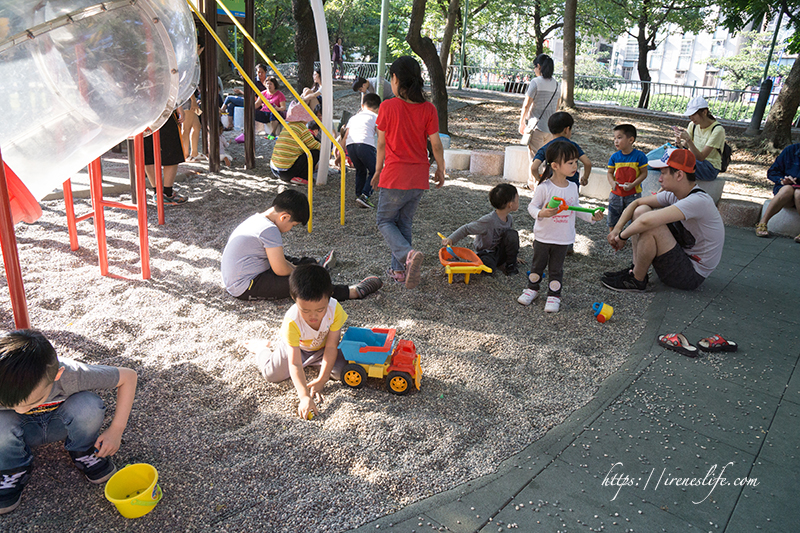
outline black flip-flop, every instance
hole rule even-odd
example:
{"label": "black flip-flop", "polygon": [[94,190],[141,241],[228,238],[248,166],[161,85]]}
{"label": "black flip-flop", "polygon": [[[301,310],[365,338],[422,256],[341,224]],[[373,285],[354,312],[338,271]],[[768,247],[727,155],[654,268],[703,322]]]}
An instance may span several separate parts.
{"label": "black flip-flop", "polygon": [[691,358],[696,358],[698,355],[698,349],[690,343],[684,335],[679,333],[675,334],[670,334],[660,335],[658,338],[658,344],[666,348]]}
{"label": "black flip-flop", "polygon": [[698,346],[701,350],[709,352],[734,352],[738,350],[738,344],[732,341],[728,341],[717,334],[707,338],[702,339],[698,342]]}

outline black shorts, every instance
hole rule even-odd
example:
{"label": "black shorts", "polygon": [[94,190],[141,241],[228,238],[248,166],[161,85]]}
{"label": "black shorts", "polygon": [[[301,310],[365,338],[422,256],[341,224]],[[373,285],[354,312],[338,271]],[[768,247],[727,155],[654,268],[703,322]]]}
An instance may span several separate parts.
{"label": "black shorts", "polygon": [[702,284],[705,278],[694,269],[690,256],[676,243],[672,249],[665,253],[654,258],[652,265],[660,280],[668,286],[682,290],[694,290]]}
{"label": "black shorts", "polygon": [[[185,162],[180,130],[173,113],[159,130],[162,164],[162,166],[173,166]],[[148,136],[144,138],[144,143],[145,165],[154,165],[153,143],[152,136]]]}
{"label": "black shorts", "polygon": [[[246,301],[253,300],[268,300],[290,298],[289,280],[289,276],[281,276],[276,274],[271,269],[257,275],[250,283],[245,292],[235,298]],[[334,285],[332,296],[340,302],[348,300],[350,292],[348,285]],[[297,259],[298,258],[287,257],[288,261],[294,264],[298,264],[317,263],[314,259],[305,257]]]}

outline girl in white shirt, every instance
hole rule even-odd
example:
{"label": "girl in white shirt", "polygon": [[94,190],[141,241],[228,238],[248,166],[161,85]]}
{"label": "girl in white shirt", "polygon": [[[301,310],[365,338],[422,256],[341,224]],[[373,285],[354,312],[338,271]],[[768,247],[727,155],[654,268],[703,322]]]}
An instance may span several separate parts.
{"label": "girl in white shirt", "polygon": [[565,141],[551,143],[544,155],[553,173],[549,178],[545,178],[548,172],[543,173],[528,209],[535,221],[534,230],[535,237],[533,258],[527,286],[518,299],[519,304],[529,305],[537,298],[544,269],[548,266],[548,296],[545,308],[545,312],[556,312],[560,309],[563,267],[568,248],[575,240],[575,215],[589,222],[602,220],[603,214],[600,210],[593,215],[588,213],[566,210],[559,212],[558,208],[547,208],[548,204],[553,197],[563,198],[569,206],[579,206],[578,187],[566,179],[577,171],[578,150],[572,143]]}

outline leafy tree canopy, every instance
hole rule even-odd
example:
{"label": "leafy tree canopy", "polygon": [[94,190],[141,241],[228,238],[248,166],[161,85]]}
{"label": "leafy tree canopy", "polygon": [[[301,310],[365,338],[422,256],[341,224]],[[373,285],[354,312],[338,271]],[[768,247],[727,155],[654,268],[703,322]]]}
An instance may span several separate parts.
{"label": "leafy tree canopy", "polygon": [[[476,14],[469,23],[467,34],[467,51],[473,50],[471,64],[486,66],[512,68],[516,67],[531,68],[537,49],[537,31],[543,40],[555,38],[563,24],[563,2],[559,3],[555,0],[508,0],[493,3]],[[490,65],[491,59],[477,50],[489,50],[496,56]],[[537,29],[537,8],[540,16]]]}
{"label": "leafy tree canopy", "polygon": [[[273,62],[280,63],[295,60],[294,41],[295,26],[293,17],[291,0],[255,0],[255,40]],[[242,41],[240,37],[239,42],[239,53],[241,58],[243,52]],[[261,62],[261,58],[256,57],[256,63]]]}
{"label": "leafy tree canopy", "polygon": [[743,29],[751,22],[757,27],[766,16],[770,20],[782,11],[784,21],[788,20],[794,32],[789,41],[788,52],[793,53],[800,53],[800,0],[717,0],[722,16],[723,25],[730,31],[737,31]]}
{"label": "leafy tree canopy", "polygon": [[[343,38],[346,60],[357,58],[367,62],[377,62],[380,34],[381,0],[329,0],[325,4],[325,12],[329,30],[329,36],[332,43],[338,36]],[[392,0],[388,22],[387,61],[410,53],[410,48],[405,41],[405,37],[411,12],[411,0]]]}

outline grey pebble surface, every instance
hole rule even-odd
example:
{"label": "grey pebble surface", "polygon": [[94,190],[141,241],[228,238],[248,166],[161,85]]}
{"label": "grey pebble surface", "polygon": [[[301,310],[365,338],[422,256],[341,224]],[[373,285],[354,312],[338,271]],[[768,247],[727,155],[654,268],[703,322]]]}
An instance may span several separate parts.
{"label": "grey pebble surface", "polygon": [[[364,300],[343,302],[351,326],[396,328],[398,337],[413,341],[422,358],[422,389],[402,398],[389,393],[382,381],[370,379],[360,391],[329,381],[319,416],[308,422],[296,417],[297,396],[290,381],[273,385],[262,380],[242,342],[252,337],[275,337],[290,301],[242,302],[229,296],[221,285],[219,263],[228,235],[244,218],[266,209],[283,185],[269,176],[268,161],[273,142],[257,137],[257,170],[244,171],[241,145],[230,143],[235,166],[218,174],[195,174],[178,184],[191,199],[187,205],[166,208],[167,225],[158,226],[152,200],[148,208],[152,279],[141,280],[135,215],[129,211],[106,209],[111,277],[100,277],[92,223],[79,223],[80,250],[70,252],[63,201],[43,202],[43,217],[35,224],[17,226],[18,245],[32,323],[50,338],[60,355],[95,363],[134,368],[140,375],[136,400],[115,464],[145,462],[156,466],[165,497],[148,516],[126,521],[103,496],[102,488],[88,484],[72,466],[60,443],[36,449],[36,467],[18,510],[0,519],[0,531],[306,531],[341,532],[494,470],[502,460],[520,451],[593,397],[600,383],[622,364],[644,325],[641,319],[653,295],[612,293],[599,284],[600,272],[630,264],[630,249],[615,255],[605,241],[606,221],[591,225],[578,220],[575,253],[566,259],[562,311],[547,316],[542,296],[528,308],[515,301],[525,286],[524,264],[520,275],[473,276],[467,286],[459,275],[451,285],[438,261],[439,231],[446,234],[490,211],[488,190],[503,179],[452,171],[445,188],[426,192],[414,220],[414,246],[425,254],[421,286],[412,291],[385,279],[390,253],[375,225],[375,210],[359,209],[353,201],[353,170],[348,171],[345,226],[339,225],[339,175],[330,173],[328,185],[314,188],[314,230],[309,234],[301,226],[283,237],[287,254],[321,257],[335,247],[339,261],[332,274],[335,283],[354,283],[371,274],[384,278],[384,288]],[[530,262],[533,222],[526,211],[532,193],[520,187],[521,207],[514,220],[522,241],[522,258]],[[0,288],[0,319],[5,329],[14,329],[7,288]],[[600,325],[590,309],[599,300],[615,306],[613,320]],[[111,420],[114,392],[102,392]],[[75,200],[79,216],[88,209],[88,200]]]}

